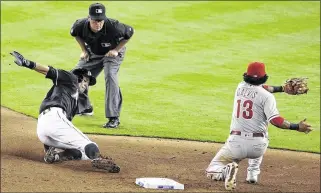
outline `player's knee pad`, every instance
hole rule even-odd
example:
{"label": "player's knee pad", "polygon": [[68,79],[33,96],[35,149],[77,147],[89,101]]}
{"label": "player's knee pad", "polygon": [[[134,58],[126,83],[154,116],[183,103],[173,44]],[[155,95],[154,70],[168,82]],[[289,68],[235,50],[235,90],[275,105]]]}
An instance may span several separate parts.
{"label": "player's knee pad", "polygon": [[85,147],[85,153],[88,158],[93,159],[97,158],[98,157],[100,153],[97,145],[93,143],[89,143],[91,144],[87,144]]}

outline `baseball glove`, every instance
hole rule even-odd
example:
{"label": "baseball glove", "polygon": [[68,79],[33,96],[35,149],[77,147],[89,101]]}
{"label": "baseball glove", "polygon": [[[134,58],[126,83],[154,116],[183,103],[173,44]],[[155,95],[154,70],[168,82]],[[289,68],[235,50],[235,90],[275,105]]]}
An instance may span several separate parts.
{"label": "baseball glove", "polygon": [[120,167],[116,165],[116,164],[112,159],[112,158],[105,156],[99,156],[98,158],[94,159],[91,161],[92,165],[92,167],[99,169],[105,170],[111,173],[119,173],[120,169]]}
{"label": "baseball glove", "polygon": [[291,78],[287,80],[286,81],[283,87],[285,93],[292,95],[294,95],[307,94],[307,93],[309,89],[307,85],[307,79],[309,78]]}

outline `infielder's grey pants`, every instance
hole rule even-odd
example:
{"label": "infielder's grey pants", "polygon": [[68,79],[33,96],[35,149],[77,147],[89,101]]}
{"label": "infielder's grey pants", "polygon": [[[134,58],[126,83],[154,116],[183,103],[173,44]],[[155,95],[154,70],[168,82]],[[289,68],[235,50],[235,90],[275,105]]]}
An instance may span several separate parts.
{"label": "infielder's grey pants", "polygon": [[[91,71],[92,75],[97,78],[101,71],[104,69],[105,79],[105,114],[106,118],[113,117],[119,117],[121,109],[122,103],[122,96],[121,91],[119,87],[118,80],[118,72],[121,64],[124,58],[125,50],[118,55],[120,56],[114,57],[109,57],[103,56],[91,55],[90,59],[86,62],[85,60],[80,60],[76,67],[77,68],[84,68]],[[88,108],[91,104],[88,97],[88,90],[83,94],[79,94],[78,111],[79,113],[83,111]]]}
{"label": "infielder's grey pants", "polygon": [[224,172],[226,171],[225,166],[233,161],[238,163],[245,158],[249,158],[249,163],[248,172],[252,172],[252,174],[257,174],[261,173],[259,168],[264,154],[265,153],[269,143],[269,139],[266,137],[258,137],[246,136],[230,135],[226,142],[214,157],[206,170],[206,172],[214,174],[214,179],[219,180],[224,179]]}

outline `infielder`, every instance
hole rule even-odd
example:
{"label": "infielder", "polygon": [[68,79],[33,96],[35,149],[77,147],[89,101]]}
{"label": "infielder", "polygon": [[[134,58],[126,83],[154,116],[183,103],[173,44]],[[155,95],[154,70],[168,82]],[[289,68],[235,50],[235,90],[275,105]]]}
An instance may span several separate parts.
{"label": "infielder", "polygon": [[[243,74],[244,81],[239,84],[235,92],[233,113],[230,128],[230,135],[222,148],[217,153],[210,163],[206,170],[207,177],[213,180],[220,180],[225,181],[225,186],[226,190],[233,190],[236,186],[236,177],[238,169],[238,163],[245,158],[249,158],[248,179],[249,181],[251,177],[250,175],[258,175],[259,171],[259,167],[261,163],[264,152],[265,153],[269,143],[268,132],[268,122],[279,128],[284,129],[295,130],[301,132],[309,133],[312,129],[305,119],[297,124],[285,120],[280,114],[276,106],[276,102],[275,98],[271,92],[289,92],[284,90],[285,87],[277,87],[262,85],[267,81],[268,77],[265,71],[265,64],[258,62],[253,62],[248,65],[247,72]],[[306,93],[306,90],[301,93]]]}
{"label": "infielder", "polygon": [[[86,90],[90,86],[95,85],[96,80],[87,69],[79,69],[75,70],[71,73],[64,70],[56,69],[50,66],[47,66],[25,59],[22,55],[15,51],[10,54],[16,58],[14,62],[18,65],[32,69],[42,74],[47,78],[52,80],[53,85],[47,94],[40,107],[37,126],[37,133],[39,140],[45,145],[45,152],[44,161],[47,163],[52,163],[60,161],[73,160],[86,160],[90,159],[93,167],[115,173],[119,173],[120,169],[110,158],[101,156],[99,149],[96,143],[92,141],[72,124],[71,122],[77,111],[78,95]],[[62,150],[59,152],[57,151],[57,147]]]}
{"label": "infielder", "polygon": [[[105,128],[116,128],[119,126],[120,122],[119,118],[122,104],[122,96],[118,81],[118,72],[121,64],[124,58],[126,48],[125,45],[133,35],[134,31],[132,27],[113,19],[107,18],[105,14],[106,10],[104,5],[99,3],[95,3],[89,6],[89,17],[76,20],[72,27],[70,32],[72,36],[74,36],[82,51],[79,62],[75,68],[84,68],[90,71],[96,78],[104,68],[105,76],[105,116],[109,119],[107,123],[102,126]],[[88,92],[86,89],[85,94],[79,94],[79,114],[84,115],[93,115],[93,107],[90,102],[88,96]]]}

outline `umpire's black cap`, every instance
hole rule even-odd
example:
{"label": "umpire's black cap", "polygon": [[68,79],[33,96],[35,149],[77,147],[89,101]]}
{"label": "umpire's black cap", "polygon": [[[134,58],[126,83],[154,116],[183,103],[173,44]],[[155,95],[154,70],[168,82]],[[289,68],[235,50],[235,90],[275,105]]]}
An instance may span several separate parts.
{"label": "umpire's black cap", "polygon": [[91,4],[89,8],[89,15],[92,20],[98,20],[98,21],[106,19],[106,15],[105,14],[106,10],[104,5],[100,3],[93,3],[95,4]]}
{"label": "umpire's black cap", "polygon": [[82,68],[79,68],[72,70],[72,73],[79,77],[81,76],[85,76],[89,78],[89,85],[91,86],[96,84],[96,78],[93,76],[92,76],[91,72],[86,69]]}

